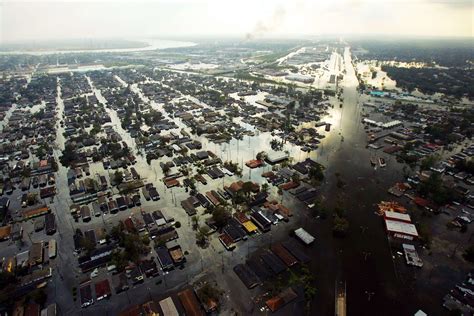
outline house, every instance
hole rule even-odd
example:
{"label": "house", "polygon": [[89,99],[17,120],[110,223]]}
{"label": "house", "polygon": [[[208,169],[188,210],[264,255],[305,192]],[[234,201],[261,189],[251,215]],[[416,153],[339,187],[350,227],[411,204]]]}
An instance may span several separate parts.
{"label": "house", "polygon": [[29,257],[28,261],[30,266],[34,266],[43,262],[43,242],[39,242],[37,243],[33,243],[30,248]]}
{"label": "house", "polygon": [[161,247],[156,247],[155,250],[156,251],[158,260],[163,270],[170,270],[174,268],[174,263],[166,247],[160,246]]}
{"label": "house", "polygon": [[11,225],[6,225],[8,226],[4,226],[0,227],[0,241],[8,240],[10,237],[11,232],[12,228]]}
{"label": "house", "polygon": [[234,271],[240,279],[248,289],[251,289],[257,286],[262,282],[260,280],[257,276],[247,265],[243,264],[237,264],[233,269]]}
{"label": "house", "polygon": [[178,297],[185,310],[186,315],[200,316],[204,316],[204,313],[194,292],[192,289],[187,289],[178,293]]}
{"label": "house", "polygon": [[233,239],[226,233],[224,233],[218,236],[219,240],[227,250],[231,251],[231,250],[235,249],[235,245]]}
{"label": "house", "polygon": [[261,211],[253,210],[250,215],[251,220],[254,222],[256,226],[260,228],[263,232],[266,232],[270,230],[271,228],[271,221],[262,214]]}
{"label": "house", "polygon": [[268,308],[273,312],[277,311],[278,310],[284,306],[297,298],[298,296],[292,288],[290,287],[283,291],[277,295],[269,299],[265,302]]}
{"label": "house", "polygon": [[151,259],[149,260],[145,260],[141,262],[140,263],[140,268],[142,272],[147,276],[145,277],[154,277],[159,275],[159,272],[155,261]]}
{"label": "house", "polygon": [[139,266],[137,266],[132,269],[133,270],[128,271],[130,278],[131,279],[133,284],[137,284],[141,282],[143,282],[144,279],[143,274]]}

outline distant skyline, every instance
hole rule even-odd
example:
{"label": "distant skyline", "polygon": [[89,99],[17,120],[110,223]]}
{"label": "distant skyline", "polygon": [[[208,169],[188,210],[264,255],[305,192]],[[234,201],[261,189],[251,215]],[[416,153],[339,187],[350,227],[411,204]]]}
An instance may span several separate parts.
{"label": "distant skyline", "polygon": [[169,0],[141,1],[81,0],[72,1],[64,0],[40,1],[4,0],[0,5],[0,43],[68,39],[85,39],[120,38],[133,40],[154,37],[230,36],[251,39],[270,37],[323,35],[334,34],[415,36],[474,37],[474,0],[468,0],[279,0],[242,0],[238,1],[216,0]]}

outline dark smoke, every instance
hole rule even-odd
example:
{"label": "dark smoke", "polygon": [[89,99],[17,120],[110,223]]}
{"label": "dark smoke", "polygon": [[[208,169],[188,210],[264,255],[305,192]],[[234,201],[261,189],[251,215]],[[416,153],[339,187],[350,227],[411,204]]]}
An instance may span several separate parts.
{"label": "dark smoke", "polygon": [[274,11],[272,15],[268,21],[258,21],[254,27],[252,31],[246,34],[246,39],[249,40],[261,37],[273,31],[279,27],[283,22],[287,13],[283,7],[279,6]]}

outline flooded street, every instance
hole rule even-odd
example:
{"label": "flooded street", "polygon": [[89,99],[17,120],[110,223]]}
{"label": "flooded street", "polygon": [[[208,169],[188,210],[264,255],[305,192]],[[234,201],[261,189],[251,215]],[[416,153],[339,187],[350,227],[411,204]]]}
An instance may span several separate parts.
{"label": "flooded street", "polygon": [[[203,280],[214,280],[226,293],[222,315],[237,309],[246,315],[261,315],[262,302],[270,282],[265,281],[257,288],[247,289],[233,269],[277,242],[288,241],[294,229],[302,228],[316,238],[314,245],[303,249],[311,258],[308,266],[317,293],[308,305],[294,304],[294,309],[305,309],[311,315],[334,315],[334,295],[340,285],[346,285],[347,312],[351,315],[392,315],[410,314],[427,301],[432,301],[415,290],[430,287],[425,282],[415,282],[412,272],[399,265],[402,258],[391,247],[383,220],[375,214],[380,201],[393,200],[386,190],[404,178],[403,164],[397,162],[395,156],[368,146],[369,127],[361,122],[367,117],[386,123],[391,118],[366,105],[371,102],[383,103],[371,95],[360,93],[350,45],[339,40],[336,46],[320,52],[326,59],[313,68],[311,58],[319,58],[312,48],[287,56],[281,62],[301,62],[317,81],[310,84],[298,83],[290,87],[274,84],[258,84],[229,77],[202,75],[187,71],[128,66],[57,75],[52,82],[56,116],[53,155],[57,162],[69,147],[82,157],[75,165],[58,166],[55,196],[46,201],[56,215],[61,243],[54,266],[58,273],[53,276],[54,287],[48,287],[48,294],[69,314],[81,309],[69,293],[90,275],[90,271],[80,271],[78,261],[73,236],[78,228],[84,233],[110,236],[117,225],[159,211],[172,220],[167,224],[179,236],[174,240],[186,254],[186,265],[173,271],[160,270],[160,279],[147,278],[114,300],[98,302],[87,309],[89,315],[117,314],[131,304],[130,296],[160,298]],[[283,205],[293,214],[288,221],[278,220],[268,232],[260,231],[237,243],[232,251],[226,251],[219,238],[224,230],[209,234],[206,247],[197,246],[197,228],[208,226],[214,210],[200,203],[195,207],[197,225],[184,205],[193,195],[221,191],[237,181],[249,181],[268,186],[268,202]],[[324,166],[324,179],[320,184],[303,177],[302,187],[314,187],[313,196],[303,202],[295,192],[282,190],[278,183],[261,175],[272,171],[286,184],[294,181],[291,176],[283,177],[285,171],[297,170],[294,164],[309,159]],[[107,203],[131,197],[140,199],[117,213],[100,210],[92,216],[77,215],[76,205],[91,207],[103,196]],[[125,181],[131,184],[137,179],[139,189],[127,192],[115,184],[117,174],[128,172],[133,167],[138,176]],[[349,224],[345,238],[333,235],[335,208],[342,209]],[[271,164],[263,159],[262,166],[252,169],[245,164],[260,154],[288,156],[288,162]],[[216,163],[221,167],[230,161],[241,169],[219,178],[210,172]],[[105,178],[107,189],[75,193],[88,179],[97,182]],[[239,210],[250,213],[251,205],[234,202],[227,212]],[[153,186],[160,196],[154,200],[146,197],[143,186]],[[42,109],[48,110],[48,102],[37,102],[28,111],[41,114]],[[385,158],[386,167],[373,166],[370,159]],[[4,129],[17,106],[5,111]],[[142,257],[154,259],[157,253],[152,246]],[[307,206],[320,201],[325,213]],[[100,279],[111,279],[113,275],[102,268]],[[198,158],[198,153],[217,158],[215,162]],[[153,231],[148,227],[141,232],[146,239]],[[385,107],[394,102],[381,95]],[[440,110],[433,105],[425,104],[419,107]],[[166,187],[172,177],[178,185]],[[14,203],[19,204],[22,195],[15,195]],[[203,181],[196,181],[198,175],[206,175]],[[188,183],[192,180],[195,187],[192,192]],[[443,276],[455,275],[450,269]],[[296,100],[290,112],[290,100]],[[306,96],[312,100],[305,104]]]}
{"label": "flooded street", "polygon": [[6,1],[0,7],[5,12],[0,41],[0,306],[1,315],[156,316],[474,316],[474,50],[471,24],[473,4],[466,0],[398,1],[382,4],[367,0],[347,1],[191,1]]}
{"label": "flooded street", "polygon": [[[325,134],[318,149],[308,153],[301,151],[300,147],[286,142],[281,150],[288,152],[292,162],[302,161],[309,157],[326,166],[326,179],[321,188],[322,198],[330,209],[338,205],[346,210],[350,225],[348,237],[344,239],[335,239],[332,234],[331,218],[320,220],[310,219],[307,208],[285,193],[282,197],[282,201],[297,212],[290,226],[277,230],[272,234],[248,241],[246,246],[240,247],[229,257],[222,257],[227,268],[245,259],[250,249],[285,238],[284,232],[291,227],[302,227],[317,237],[318,243],[309,251],[313,260],[310,266],[317,280],[318,295],[311,307],[315,314],[326,315],[333,313],[333,301],[336,281],[347,282],[348,314],[363,315],[368,311],[373,314],[390,304],[394,307],[400,304],[395,293],[402,290],[397,279],[383,222],[374,213],[376,203],[387,197],[386,188],[401,178],[401,167],[392,156],[384,156],[388,163],[388,168],[376,170],[370,165],[370,158],[376,153],[365,147],[367,136],[361,123],[361,102],[357,87],[358,83],[352,64],[350,48],[345,49],[342,66],[347,72],[340,85],[343,89],[343,106],[339,107],[339,101],[335,98],[329,98],[333,106],[321,120],[331,123],[331,132]],[[215,153],[219,158],[239,163],[243,170],[242,179],[261,183],[265,181],[261,174],[272,169],[270,165],[254,170],[243,165],[261,151],[271,152],[270,141],[274,139],[281,140],[278,136],[272,136],[270,132],[261,132],[252,125],[243,123],[238,119],[234,120],[253,132],[254,136],[245,136],[240,140],[233,138],[230,142],[218,144],[211,142],[204,136],[193,136],[207,149]],[[153,182],[163,196],[162,200],[149,206],[146,202],[141,210],[165,209],[183,222],[190,226],[189,218],[178,204],[188,196],[183,188],[167,189],[160,180],[163,176],[158,160],[152,160],[149,166],[139,154],[136,169],[149,181]],[[201,259],[190,260],[187,274],[178,276],[174,273],[172,279],[179,284],[186,283],[188,276],[204,273],[219,274],[220,263],[202,268],[202,261],[215,256],[215,250],[222,246],[213,242],[211,248],[197,250]],[[146,97],[136,83],[130,88],[145,103],[164,114],[164,118],[173,120],[178,127],[171,131],[178,132],[182,130],[190,133],[191,129],[179,119],[163,111],[163,104],[157,103]],[[133,138],[121,126],[120,120],[115,111],[108,106],[106,110],[111,118],[113,127],[131,148],[136,148]],[[198,183],[198,189],[204,191],[223,187],[235,180],[226,178],[204,185]],[[192,236],[180,236],[181,245],[190,250],[194,242]],[[186,99],[207,108],[206,104],[190,95],[179,94]],[[258,106],[255,101],[261,99],[262,95],[245,97],[245,101]],[[107,104],[98,89],[92,89],[100,102]],[[226,276],[221,282],[234,282],[236,276]],[[345,184],[343,188],[338,188],[336,173]],[[116,75],[116,79],[124,88],[128,83]],[[162,157],[161,162],[171,161],[170,157]],[[166,85],[149,79],[145,82]],[[276,188],[272,188],[272,193],[276,195]]]}
{"label": "flooded street", "polygon": [[8,122],[13,112],[17,109],[17,105],[15,104],[5,112],[5,117],[0,122],[0,131],[4,131],[3,130],[8,124]]}
{"label": "flooded street", "polygon": [[[340,206],[345,210],[350,224],[348,237],[341,239],[334,239],[328,219],[319,223],[310,222],[305,229],[314,233],[322,241],[314,248],[312,267],[315,271],[322,290],[311,308],[319,315],[330,315],[334,305],[326,303],[333,300],[336,281],[346,282],[347,289],[348,315],[378,315],[383,310],[383,315],[404,315],[414,308],[408,304],[409,298],[399,301],[403,288],[397,279],[383,222],[380,218],[374,214],[377,202],[389,198],[386,188],[402,177],[401,167],[392,156],[384,155],[389,165],[383,169],[375,170],[370,164],[371,150],[365,148],[367,136],[361,123],[359,94],[356,90],[357,81],[351,62],[350,52],[347,48],[343,57],[347,73],[341,85],[344,90],[343,96],[344,100],[340,113],[340,124],[335,128],[338,132],[327,138],[325,144],[326,150],[319,160],[326,166],[326,182],[323,186],[323,198],[330,207]],[[337,188],[336,172],[345,184],[343,188]]]}

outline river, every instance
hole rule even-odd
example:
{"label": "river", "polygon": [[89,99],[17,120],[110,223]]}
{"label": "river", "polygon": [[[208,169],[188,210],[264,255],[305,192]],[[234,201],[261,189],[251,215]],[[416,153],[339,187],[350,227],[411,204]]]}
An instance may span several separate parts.
{"label": "river", "polygon": [[55,54],[78,53],[106,53],[114,52],[112,53],[133,52],[148,51],[161,49],[172,48],[187,47],[196,45],[197,44],[192,42],[176,41],[172,40],[150,39],[137,39],[140,41],[147,43],[148,45],[144,47],[128,48],[121,48],[99,49],[86,49],[70,50],[66,49],[62,50],[27,50],[5,51],[0,51],[0,55],[47,55]]}

